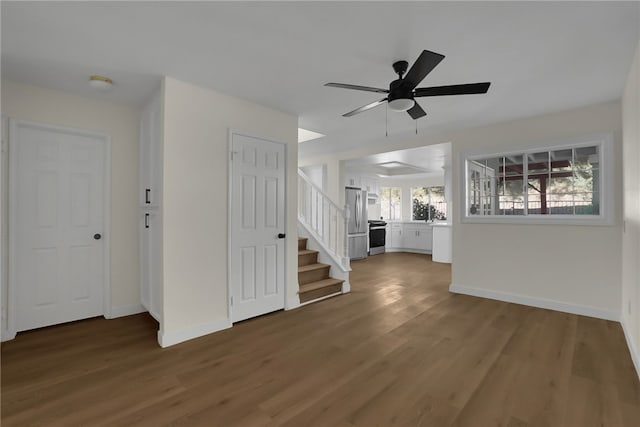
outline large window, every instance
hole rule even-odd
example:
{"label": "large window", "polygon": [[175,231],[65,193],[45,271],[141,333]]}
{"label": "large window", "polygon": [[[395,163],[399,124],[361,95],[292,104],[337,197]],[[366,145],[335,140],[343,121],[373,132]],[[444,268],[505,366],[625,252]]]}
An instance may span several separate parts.
{"label": "large window", "polygon": [[417,187],[411,188],[412,206],[412,220],[417,221],[423,221],[446,220],[446,215],[447,209],[445,197],[444,187],[441,186],[437,187]]}
{"label": "large window", "polygon": [[397,187],[381,187],[380,190],[381,214],[382,217],[387,220],[401,220],[401,188]]}
{"label": "large window", "polygon": [[553,222],[554,218],[564,222],[574,222],[574,220],[601,221],[605,218],[604,213],[610,209],[603,202],[603,191],[605,187],[603,179],[606,146],[603,141],[513,153],[470,157],[466,158],[466,196],[465,219],[484,218],[488,219],[523,218],[545,222]]}

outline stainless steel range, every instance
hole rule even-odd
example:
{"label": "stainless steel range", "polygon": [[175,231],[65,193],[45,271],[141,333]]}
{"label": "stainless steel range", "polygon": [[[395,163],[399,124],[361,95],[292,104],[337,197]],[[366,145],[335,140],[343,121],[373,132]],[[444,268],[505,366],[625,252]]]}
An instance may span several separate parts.
{"label": "stainless steel range", "polygon": [[386,235],[386,227],[387,223],[382,220],[369,220],[369,254],[372,255],[381,254],[385,253]]}

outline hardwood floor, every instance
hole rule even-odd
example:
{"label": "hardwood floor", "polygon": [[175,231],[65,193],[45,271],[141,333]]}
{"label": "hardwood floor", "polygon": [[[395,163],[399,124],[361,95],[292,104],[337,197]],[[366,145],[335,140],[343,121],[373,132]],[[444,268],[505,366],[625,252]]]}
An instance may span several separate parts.
{"label": "hardwood floor", "polygon": [[19,334],[16,340],[2,344],[2,426],[73,425],[318,426],[580,426],[640,426],[640,385],[618,323],[448,293],[450,266],[430,262],[430,256],[394,253],[353,262],[352,293],[286,312],[280,312],[236,324],[233,328],[163,350],[156,345],[156,323],[146,314],[111,320],[93,319]]}

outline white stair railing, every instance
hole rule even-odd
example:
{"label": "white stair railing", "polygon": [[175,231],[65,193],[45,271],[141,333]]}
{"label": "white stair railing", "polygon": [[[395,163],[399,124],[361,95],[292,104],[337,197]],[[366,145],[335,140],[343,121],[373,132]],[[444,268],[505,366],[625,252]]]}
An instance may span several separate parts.
{"label": "white stair railing", "polygon": [[348,256],[348,245],[347,234],[348,220],[350,213],[347,207],[343,209],[337,205],[315,184],[299,168],[298,173],[298,218],[300,222],[324,248],[328,253],[346,269],[351,268]]}

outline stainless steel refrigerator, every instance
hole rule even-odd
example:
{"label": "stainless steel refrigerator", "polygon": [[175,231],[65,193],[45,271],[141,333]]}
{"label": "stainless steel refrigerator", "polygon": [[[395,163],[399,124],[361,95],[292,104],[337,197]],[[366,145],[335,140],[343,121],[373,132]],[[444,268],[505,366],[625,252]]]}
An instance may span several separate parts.
{"label": "stainless steel refrigerator", "polygon": [[350,212],[350,216],[348,224],[349,259],[359,259],[367,257],[367,249],[368,245],[367,238],[368,226],[367,203],[367,192],[358,187],[345,187],[345,194],[346,203]]}

